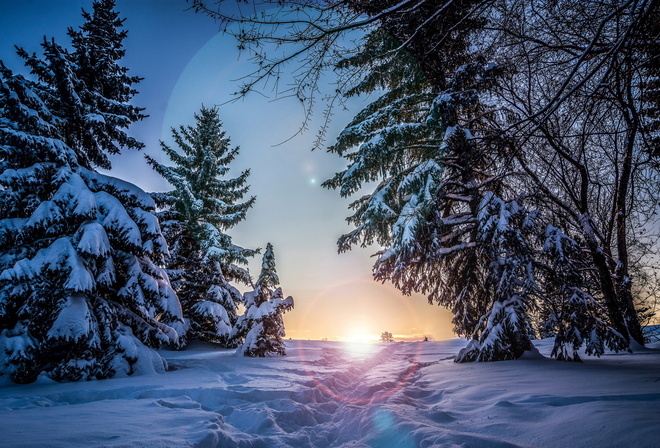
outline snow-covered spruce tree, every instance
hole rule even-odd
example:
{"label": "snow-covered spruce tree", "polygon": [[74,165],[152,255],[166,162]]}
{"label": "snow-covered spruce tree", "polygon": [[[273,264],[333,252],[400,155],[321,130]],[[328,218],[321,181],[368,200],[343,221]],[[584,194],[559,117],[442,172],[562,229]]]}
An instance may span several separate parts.
{"label": "snow-covered spruce tree", "polygon": [[230,141],[222,127],[217,109],[202,107],[199,113],[195,114],[195,125],[171,130],[180,152],[161,142],[162,148],[174,165],[166,166],[147,156],[149,163],[175,188],[168,193],[155,195],[162,208],[159,215],[170,250],[166,266],[182,305],[184,315],[190,325],[185,340],[199,339],[231,345],[230,333],[237,319],[237,306],[242,300],[241,294],[229,282],[233,280],[250,286],[252,280],[244,266],[257,251],[236,246],[226,231],[243,220],[255,200],[255,196],[240,202],[250,187],[247,183],[249,169],[234,178],[227,178],[231,163],[238,153],[239,147],[230,148]]}
{"label": "snow-covered spruce tree", "polygon": [[[434,94],[414,60],[405,54],[396,53],[397,43],[379,30],[369,36],[364,52],[342,63],[342,67],[365,70],[360,80],[347,94],[370,93],[381,87],[386,92],[357,115],[330,149],[349,160],[348,168],[323,185],[339,189],[343,197],[353,194],[365,183],[380,180],[374,192],[364,196],[350,205],[356,212],[347,220],[357,228],[339,239],[340,252],[358,243],[364,246],[375,242],[384,247],[374,267],[375,279],[388,280],[404,293],[420,292],[427,295],[430,303],[438,303],[453,310],[456,334],[478,339],[484,336],[475,356],[464,356],[460,360],[491,360],[516,358],[531,346],[528,334],[528,296],[514,304],[508,295],[519,294],[512,269],[501,269],[497,263],[504,257],[504,263],[515,264],[520,254],[501,255],[499,251],[503,243],[494,246],[481,228],[479,219],[494,193],[503,189],[502,177],[491,173],[498,168],[493,155],[501,151],[503,142],[482,135],[478,144],[471,131],[458,126],[458,117],[480,112],[475,90],[488,81],[489,67],[479,64],[460,66],[447,82],[443,93]],[[496,278],[514,282],[496,295]],[[497,328],[482,325],[488,318]],[[515,202],[501,210],[506,215]],[[516,319],[523,326],[510,325]],[[524,327],[520,337],[514,333]]]}
{"label": "snow-covered spruce tree", "polygon": [[[356,116],[331,149],[350,160],[348,168],[326,183],[328,187],[340,188],[343,195],[354,193],[367,181],[382,180],[373,194],[364,196],[351,205],[357,211],[349,220],[357,229],[340,239],[340,251],[358,243],[365,245],[375,242],[384,247],[374,267],[375,279],[390,281],[404,293],[420,292],[426,294],[430,301],[450,308],[454,314],[455,333],[472,339],[469,346],[455,359],[459,362],[514,359],[531,348],[532,314],[547,298],[538,291],[550,285],[537,286],[538,236],[537,213],[528,211],[516,199],[502,199],[510,189],[506,184],[506,166],[502,167],[496,158],[509,150],[506,142],[482,133],[479,139],[456,123],[460,114],[474,114],[480,106],[474,94],[479,82],[488,83],[488,68],[475,64],[460,67],[447,83],[445,91],[435,96],[420,112],[414,125],[403,119],[406,108],[388,107],[393,96],[401,93],[405,82],[381,85],[390,97],[381,97]],[[579,347],[584,343],[596,348],[596,336],[611,336],[594,317],[594,304],[586,301],[581,308],[575,301],[574,314],[562,314],[562,322],[571,317],[583,321],[580,327],[582,334],[594,336],[579,338]],[[392,66],[382,67],[372,61],[367,75],[382,80],[398,71]],[[568,336],[559,338],[557,347],[565,347]],[[558,349],[553,354],[563,359],[571,359]],[[363,84],[366,92],[377,83]],[[415,129],[416,133],[403,134],[406,128]],[[501,228],[491,226],[496,221],[502,224]]]}
{"label": "snow-covered spruce tree", "polygon": [[[93,103],[83,100],[92,93],[76,75],[77,66],[73,57],[53,41],[45,41],[43,60],[19,50],[38,79],[32,82],[0,65],[0,292],[0,373],[10,375],[15,382],[32,382],[41,371],[59,381],[110,377],[117,373],[130,374],[139,369],[164,369],[163,360],[148,349],[165,343],[178,344],[178,333],[183,325],[180,305],[166,275],[153,261],[161,259],[167,248],[153,213],[154,203],[148,195],[132,184],[93,171],[94,161],[106,157],[88,155],[82,141],[69,134],[75,122],[82,127],[81,116],[98,117],[111,112],[95,110]],[[104,141],[118,149],[124,144],[123,131],[106,134],[99,128],[94,131],[98,141]],[[118,118],[122,109],[117,98],[102,98],[100,92],[95,92],[99,104],[114,104]],[[127,126],[131,117],[121,121]]]}
{"label": "snow-covered spruce tree", "polygon": [[258,356],[263,357],[270,354],[285,355],[285,347],[282,339],[285,335],[284,325],[282,314],[293,308],[294,302],[291,296],[284,298],[275,267],[275,259],[272,245],[268,242],[262,261],[262,268],[253,290],[244,294],[246,310],[244,314],[240,316],[234,330],[233,337],[243,343],[236,352],[252,357]]}
{"label": "snow-covered spruce tree", "polygon": [[83,11],[85,22],[77,32],[70,28],[68,33],[72,40],[73,52],[68,51],[57,44],[44,38],[42,45],[44,57],[40,58],[19,48],[18,53],[43,85],[48,86],[46,95],[41,95],[52,112],[67,119],[58,121],[57,125],[64,142],[75,151],[80,165],[89,168],[99,167],[106,169],[112,168],[107,155],[119,153],[122,148],[139,149],[145,145],[125,133],[130,124],[143,119],[142,109],[128,103],[136,92],[133,86],[140,81],[140,77],[131,77],[127,75],[128,68],[119,65],[119,61],[124,55],[123,41],[128,32],[121,29],[124,21],[114,9],[115,0],[95,0],[92,14]]}
{"label": "snow-covered spruce tree", "polygon": [[530,309],[536,306],[535,297],[538,293],[534,270],[535,253],[532,245],[537,227],[537,212],[528,210],[522,205],[520,200],[505,201],[488,191],[479,207],[477,234],[477,240],[488,261],[488,271],[483,287],[491,296],[490,309],[481,317],[467,346],[461,350],[455,358],[456,362],[489,361],[516,359],[522,355],[525,350],[532,350]]}
{"label": "snow-covered spruce tree", "polygon": [[178,340],[177,330],[182,323],[180,306],[164,272],[151,261],[162,257],[166,247],[157,221],[150,211],[155,207],[150,197],[134,185],[81,167],[74,152],[59,136],[58,121],[66,118],[53,115],[30,83],[2,66],[0,94],[0,205],[3,217],[0,221],[0,349],[3,356],[0,369],[17,382],[30,382],[41,372],[59,381],[110,377],[119,371],[129,375],[139,368],[139,359],[161,363],[158,355],[148,353],[144,346],[157,347],[164,342],[176,344]]}
{"label": "snow-covered spruce tree", "polygon": [[624,337],[613,330],[607,319],[606,310],[593,295],[599,289],[592,284],[596,280],[588,276],[590,261],[587,257],[587,251],[574,239],[568,236],[560,229],[552,225],[548,225],[545,231],[545,236],[541,259],[543,262],[537,263],[537,274],[543,286],[543,299],[539,305],[541,318],[539,332],[543,336],[555,338],[552,356],[562,360],[581,361],[577,351],[584,346],[586,354],[601,356],[606,346],[613,350],[623,350],[628,348]]}

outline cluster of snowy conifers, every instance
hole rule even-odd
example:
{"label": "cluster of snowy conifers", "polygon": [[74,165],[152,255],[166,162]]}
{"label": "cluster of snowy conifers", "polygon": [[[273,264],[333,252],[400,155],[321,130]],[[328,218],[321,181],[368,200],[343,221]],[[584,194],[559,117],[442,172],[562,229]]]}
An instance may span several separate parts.
{"label": "cluster of snowy conifers", "polygon": [[[582,346],[588,354],[601,355],[606,349],[623,350],[645,341],[640,322],[644,294],[633,294],[626,238],[625,206],[608,208],[615,200],[604,191],[618,191],[614,180],[623,169],[613,161],[612,149],[573,140],[582,131],[562,127],[558,138],[567,152],[586,147],[573,165],[561,159],[549,143],[515,135],[509,125],[520,118],[520,87],[529,81],[502,79],[502,84],[515,86],[509,98],[492,85],[505,69],[483,59],[479,39],[482,28],[499,29],[506,25],[483,25],[486,20],[465,34],[473,39],[452,45],[456,23],[470,22],[474,12],[471,2],[446,2],[447,11],[453,8],[461,19],[437,21],[437,6],[411,7],[407,16],[402,13],[366,35],[356,55],[349,55],[337,65],[347,73],[346,97],[362,94],[377,95],[352,120],[328,150],[346,159],[347,167],[323,184],[346,197],[356,196],[347,221],[355,227],[339,239],[339,251],[378,244],[373,276],[379,281],[390,281],[405,294],[420,293],[453,312],[454,332],[471,340],[456,356],[456,362],[514,360],[533,347],[533,339],[554,337],[554,358],[579,361]],[[584,173],[599,173],[598,193],[587,193],[597,182],[594,177],[581,184],[584,195],[575,194],[576,166]],[[548,80],[528,82],[535,89],[550,85],[563,75],[548,71]],[[413,58],[414,51],[426,58],[438,58],[432,62]],[[642,144],[636,157],[647,160]],[[364,187],[374,185],[373,192],[363,194]],[[368,2],[374,12],[381,7]],[[433,85],[428,74],[436,75]],[[621,238],[614,238],[615,227]]]}
{"label": "cluster of snowy conifers", "polygon": [[[225,231],[244,219],[255,198],[241,202],[248,189],[246,172],[235,178],[225,176],[239,148],[231,149],[216,110],[202,108],[193,125],[172,132],[180,152],[162,145],[174,166],[170,167],[148,160],[175,188],[166,194],[148,194],[133,184],[98,172],[97,168],[110,169],[109,155],[126,148],[139,149],[144,145],[125,133],[130,124],[145,117],[141,109],[129,104],[139,78],[127,76],[127,69],[119,65],[126,35],[113,0],[96,0],[79,30],[69,29],[71,49],[63,48],[53,40],[43,40],[41,56],[18,50],[32,76],[25,77],[0,64],[0,375],[10,375],[14,382],[33,382],[42,373],[58,381],[107,378],[118,373],[132,374],[140,358],[161,359],[152,351],[165,343],[181,349],[192,340],[211,341],[238,349],[246,355],[284,354],[282,313],[293,307],[292,297],[284,298],[278,283],[272,246],[268,244],[263,257],[263,268],[255,284],[242,266],[259,251],[235,246]],[[229,283],[233,280],[254,288],[244,295]],[[243,316],[236,315],[240,303],[247,307]]]}

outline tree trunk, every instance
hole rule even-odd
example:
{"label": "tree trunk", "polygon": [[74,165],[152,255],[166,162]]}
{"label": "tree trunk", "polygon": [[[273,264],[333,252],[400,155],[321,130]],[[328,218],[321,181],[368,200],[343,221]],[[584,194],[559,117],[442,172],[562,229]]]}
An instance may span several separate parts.
{"label": "tree trunk", "polygon": [[629,340],[634,340],[641,345],[644,345],[644,338],[640,323],[634,305],[631,287],[631,280],[629,274],[629,261],[627,241],[627,197],[632,170],[632,157],[636,128],[631,126],[628,135],[626,150],[622,164],[615,202],[616,224],[617,261],[615,271],[619,304],[624,322],[628,331]]}
{"label": "tree trunk", "polygon": [[583,233],[594,264],[597,270],[600,287],[604,299],[607,312],[612,328],[619,333],[628,341],[630,342],[631,336],[626,325],[623,312],[614,282],[608,264],[607,258],[604,253],[597,240],[595,235],[591,218],[587,213],[581,216],[581,224]]}

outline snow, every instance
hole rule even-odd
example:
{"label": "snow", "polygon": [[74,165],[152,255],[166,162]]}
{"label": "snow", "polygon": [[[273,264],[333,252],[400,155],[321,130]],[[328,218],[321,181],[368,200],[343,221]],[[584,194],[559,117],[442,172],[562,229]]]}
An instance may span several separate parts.
{"label": "snow", "polygon": [[97,222],[90,221],[82,225],[78,232],[81,234],[80,239],[77,245],[77,249],[83,253],[95,256],[102,257],[110,253],[112,249],[106,232],[102,225]]}
{"label": "snow", "polygon": [[59,314],[48,333],[48,338],[53,339],[61,339],[69,341],[77,341],[87,336],[90,332],[90,326],[91,316],[85,296],[74,294],[68,298],[66,303],[62,308]]}
{"label": "snow", "polygon": [[[0,333],[0,347],[4,347],[8,353],[13,353],[14,359],[18,359],[26,357],[30,352],[36,348],[33,340],[29,335],[26,328],[19,321],[13,329],[3,329]],[[0,373],[3,373],[3,366],[0,362]],[[2,381],[2,377],[0,377],[0,381]]]}
{"label": "snow", "polygon": [[[271,299],[262,303],[258,306],[250,306],[245,313],[247,319],[258,320],[277,314],[280,307],[284,308],[293,307],[293,298],[289,296],[286,299],[282,298],[277,298],[275,292]],[[254,303],[253,295],[250,300]],[[281,296],[281,291],[279,287],[280,293]]]}
{"label": "snow", "polygon": [[103,191],[95,192],[96,201],[104,217],[102,223],[104,227],[112,231],[117,232],[124,242],[135,247],[142,247],[142,241],[141,234],[137,225],[119,200],[114,196]]}
{"label": "snow", "polygon": [[241,347],[237,350],[237,354],[241,354],[246,352],[249,350],[257,350],[258,346],[259,338],[263,332],[263,322],[257,322],[249,331],[245,337],[245,339]]}
{"label": "snow", "polygon": [[25,224],[26,229],[37,228],[39,227],[44,228],[48,228],[51,224],[63,221],[63,217],[59,207],[52,201],[43,201],[32,214]]}
{"label": "snow", "polygon": [[192,312],[198,315],[203,316],[207,319],[214,320],[216,324],[216,334],[219,336],[228,336],[231,332],[230,320],[225,307],[218,303],[210,301],[201,301],[194,304],[191,308]]}
{"label": "snow", "polygon": [[45,270],[52,272],[57,272],[62,270],[68,273],[68,277],[64,285],[65,289],[76,291],[90,291],[94,289],[95,282],[87,268],[84,260],[74,249],[68,237],[63,237],[54,241],[49,247],[39,250],[33,259],[21,259],[15,264],[13,268],[6,269],[0,276],[0,280],[11,280],[17,278],[33,278]]}
{"label": "snow", "polygon": [[93,191],[102,190],[108,190],[114,196],[118,197],[122,203],[133,204],[144,209],[151,210],[155,208],[155,204],[150,195],[137,186],[129,182],[110,176],[105,175],[92,171],[83,168],[79,168],[83,178],[94,187]]}
{"label": "snow", "polygon": [[585,363],[563,362],[547,359],[553,344],[552,340],[534,341],[541,354],[531,352],[518,361],[456,364],[451,359],[466,343],[462,339],[426,343],[356,344],[322,341],[287,341],[287,357],[253,358],[234,356],[234,350],[217,349],[214,345],[197,343],[184,351],[161,351],[171,369],[161,374],[156,363],[136,370],[153,373],[98,381],[57,384],[42,376],[32,385],[12,385],[6,377],[0,377],[0,401],[2,445],[14,447],[154,447],[177,446],[218,447],[550,447],[655,447],[660,436],[660,343],[631,354],[607,354],[600,358],[584,356]]}
{"label": "snow", "polygon": [[[113,381],[117,381],[129,374],[134,373],[139,376],[130,377],[138,379],[142,376],[147,377],[158,373],[163,374],[166,370],[166,362],[155,351],[150,349],[140,342],[134,335],[130,327],[123,325],[119,329],[120,335],[117,339],[116,343],[120,349],[124,352],[125,356],[118,356],[113,359],[113,367],[117,373]],[[105,406],[104,400],[127,398],[122,396],[122,391],[114,390],[110,396],[100,396],[104,394],[99,391],[100,395],[93,401],[100,401],[96,405]],[[104,422],[105,416],[101,413],[99,422]],[[134,361],[132,365],[128,365],[127,358]],[[46,445],[53,446],[49,441]],[[49,379],[44,379],[45,382],[49,382]],[[71,425],[76,423],[72,420]],[[139,419],[139,415],[134,417]],[[88,445],[93,445],[96,443],[91,443]],[[84,418],[87,416],[78,416]],[[77,400],[74,396],[73,400]],[[85,399],[81,397],[77,399]]]}

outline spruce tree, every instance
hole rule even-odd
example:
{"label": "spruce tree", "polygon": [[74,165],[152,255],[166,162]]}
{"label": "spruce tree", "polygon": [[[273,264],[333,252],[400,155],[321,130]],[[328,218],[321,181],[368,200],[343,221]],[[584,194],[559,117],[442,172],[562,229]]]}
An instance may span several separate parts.
{"label": "spruce tree", "polygon": [[202,107],[199,113],[195,114],[195,125],[171,130],[180,152],[161,142],[162,149],[175,165],[166,166],[147,156],[149,162],[175,189],[167,193],[155,195],[162,208],[159,214],[170,249],[166,266],[182,304],[184,314],[189,324],[186,340],[200,339],[231,345],[230,333],[237,319],[237,306],[242,300],[241,294],[228,282],[235,281],[250,285],[252,280],[243,266],[257,251],[236,246],[226,231],[244,219],[256,197],[240,202],[248,190],[249,169],[234,178],[227,178],[231,163],[238,153],[239,147],[230,148],[230,141],[222,127],[217,109]]}
{"label": "spruce tree", "polygon": [[[367,182],[380,181],[373,193],[364,196],[350,205],[356,213],[347,220],[355,225],[355,230],[339,239],[340,252],[358,243],[364,246],[375,242],[383,247],[373,268],[376,280],[389,280],[404,293],[420,292],[427,295],[430,303],[438,303],[451,309],[454,314],[455,333],[481,341],[483,334],[495,341],[482,350],[488,354],[471,357],[463,356],[460,360],[490,360],[515,358],[531,346],[528,335],[528,298],[519,306],[510,306],[506,290],[498,294],[496,278],[513,278],[512,271],[497,268],[500,246],[490,241],[480,226],[480,217],[494,192],[499,193],[504,189],[502,176],[496,175],[497,165],[494,157],[501,143],[483,134],[478,141],[471,130],[461,126],[457,117],[476,113],[481,108],[474,91],[487,83],[490,67],[477,63],[461,66],[445,83],[445,91],[433,93],[420,68],[408,54],[397,53],[398,43],[380,30],[369,35],[362,53],[343,62],[340,67],[363,71],[360,80],[347,94],[370,93],[382,88],[386,92],[361,111],[341,134],[330,150],[343,156],[350,162],[347,168],[323,185],[338,189],[343,196],[355,193]],[[518,319],[525,329],[518,342],[515,333],[519,328],[506,325],[505,332],[481,326],[488,318],[507,321]],[[502,262],[513,264],[517,254],[512,254]]]}
{"label": "spruce tree", "polygon": [[262,261],[262,268],[253,290],[245,293],[244,298],[246,309],[244,314],[240,316],[233,333],[234,339],[243,343],[236,351],[250,357],[263,357],[270,354],[286,355],[285,346],[282,339],[285,335],[284,325],[282,314],[293,308],[294,302],[291,296],[284,298],[276,271],[274,254],[272,245],[268,242]]}
{"label": "spruce tree", "polygon": [[612,330],[608,322],[605,308],[601,305],[596,297],[598,287],[594,278],[589,275],[590,263],[584,247],[557,227],[549,225],[545,228],[544,243],[537,270],[537,275],[544,288],[543,293],[544,297],[540,304],[540,332],[543,337],[554,337],[552,356],[560,360],[581,361],[578,350],[584,346],[586,354],[601,356],[607,347],[613,350],[621,350],[627,347],[625,339],[619,334]]}
{"label": "spruce tree", "polygon": [[177,344],[181,318],[180,306],[164,272],[153,263],[167,250],[157,221],[150,211],[155,207],[150,197],[132,184],[78,166],[76,153],[60,139],[56,120],[27,81],[3,67],[0,97],[1,110],[0,141],[2,148],[0,172],[2,213],[0,247],[0,323],[2,348],[7,355],[1,369],[19,383],[32,381],[42,371],[58,381],[109,377],[118,372],[133,373],[145,346],[156,347],[165,342]]}
{"label": "spruce tree", "polygon": [[80,165],[89,169],[98,168],[111,169],[108,155],[119,153],[122,148],[140,149],[145,145],[125,133],[130,124],[143,118],[142,109],[128,103],[137,91],[133,87],[141,78],[127,76],[127,69],[119,64],[119,60],[124,56],[123,41],[127,34],[126,30],[120,31],[123,21],[114,10],[114,0],[98,0],[93,3],[93,14],[82,12],[86,21],[79,32],[69,28],[69,34],[72,39],[73,52],[64,49],[53,40],[44,39],[42,45],[43,57],[28,53],[22,48],[17,49],[19,54],[44,87],[43,99],[51,110],[61,118],[57,123],[64,142],[75,151]]}
{"label": "spruce tree", "polygon": [[[422,292],[430,301],[452,309],[455,333],[470,338],[469,346],[456,357],[457,362],[514,359],[532,347],[533,317],[544,314],[544,329],[552,329],[557,336],[553,357],[579,361],[577,350],[584,345],[589,354],[603,354],[604,345],[614,349],[624,348],[621,337],[611,330],[592,289],[569,261],[550,250],[543,250],[543,220],[552,218],[551,211],[544,216],[527,208],[514,192],[525,191],[518,173],[512,172],[512,160],[518,152],[514,141],[501,132],[488,132],[491,110],[479,98],[492,92],[499,67],[476,57],[451,71],[452,66],[442,67],[450,75],[435,79],[433,88],[410,56],[400,51],[397,42],[380,30],[369,35],[361,52],[339,64],[360,80],[345,94],[372,93],[381,88],[385,92],[355,116],[330,149],[347,159],[350,164],[323,185],[339,190],[344,197],[356,193],[366,182],[379,182],[374,191],[350,204],[355,212],[348,220],[356,229],[339,239],[339,251],[375,243],[383,247],[373,268],[376,280],[390,281],[404,293]],[[502,227],[484,224],[496,220]],[[581,267],[589,272],[588,262]]]}
{"label": "spruce tree", "polygon": [[486,259],[487,273],[483,287],[490,297],[488,310],[477,322],[468,345],[460,351],[456,357],[457,362],[506,360],[519,358],[525,351],[532,349],[531,336],[531,313],[536,307],[536,298],[539,292],[534,273],[535,252],[533,244],[538,225],[537,220],[538,212],[527,210],[520,199],[505,201],[490,192],[485,195],[479,207],[477,234],[477,241]]}
{"label": "spruce tree", "polygon": [[[38,79],[33,81],[15,74],[0,63],[0,254],[0,349],[5,354],[0,370],[17,382],[31,382],[42,372],[59,381],[105,378],[117,373],[130,374],[142,369],[164,369],[163,360],[148,350],[164,343],[178,344],[183,323],[180,305],[164,271],[155,265],[167,250],[157,219],[152,214],[154,201],[135,185],[94,171],[93,164],[107,156],[108,147],[87,148],[80,134],[70,135],[74,123],[86,127],[81,117],[91,120],[108,112],[95,109],[93,102],[85,100],[90,91],[76,75],[77,66],[72,55],[53,41],[44,41],[44,58],[18,50]],[[91,132],[98,141],[110,142],[116,149],[122,146],[121,131],[106,134],[101,127],[91,130],[83,127],[80,133]],[[115,98],[106,98],[95,92],[97,104],[114,104],[118,115],[123,105]]]}
{"label": "spruce tree", "polygon": [[138,76],[128,76],[128,68],[122,66],[119,61],[126,55],[123,43],[129,31],[122,29],[125,19],[119,18],[119,12],[115,10],[116,0],[95,0],[92,5],[92,12],[81,11],[85,21],[78,31],[70,27],[68,33],[72,40],[73,52],[71,56],[75,64],[75,74],[87,89],[82,99],[94,112],[83,117],[85,133],[78,138],[93,165],[109,170],[110,164],[106,154],[118,154],[121,148],[141,149],[145,145],[127,134],[126,130],[130,124],[147,117],[141,112],[145,109],[130,104],[131,98],[137,93],[134,86],[142,80]]}

